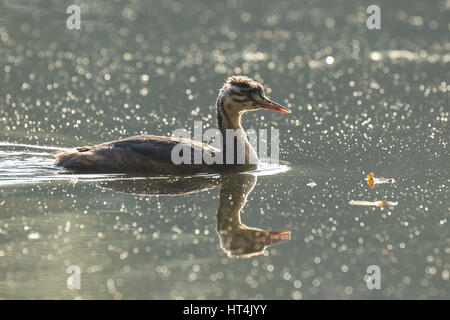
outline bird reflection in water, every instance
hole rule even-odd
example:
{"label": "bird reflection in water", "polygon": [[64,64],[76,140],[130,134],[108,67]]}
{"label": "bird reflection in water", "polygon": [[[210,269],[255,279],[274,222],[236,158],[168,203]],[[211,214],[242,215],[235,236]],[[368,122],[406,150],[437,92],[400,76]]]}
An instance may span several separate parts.
{"label": "bird reflection in water", "polygon": [[267,247],[278,243],[282,243],[290,240],[290,231],[276,230],[265,230],[254,227],[250,227],[241,222],[241,211],[245,206],[248,196],[255,186],[257,179],[256,175],[248,174],[228,174],[230,175],[212,176],[205,176],[183,177],[165,179],[119,180],[102,182],[97,185],[102,188],[116,191],[149,196],[177,196],[205,191],[213,188],[219,185],[219,202],[217,212],[217,232],[219,236],[221,249],[230,257],[235,258],[247,258],[258,255],[263,254]]}

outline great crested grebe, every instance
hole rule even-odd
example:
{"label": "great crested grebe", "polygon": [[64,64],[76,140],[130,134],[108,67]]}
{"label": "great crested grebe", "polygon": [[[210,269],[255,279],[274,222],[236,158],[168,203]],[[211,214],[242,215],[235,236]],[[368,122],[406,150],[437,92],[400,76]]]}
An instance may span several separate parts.
{"label": "great crested grebe", "polygon": [[[284,113],[291,113],[289,109],[274,102],[265,97],[263,87],[260,83],[245,76],[233,76],[228,78],[220,90],[216,103],[218,127],[223,134],[222,143],[222,148],[218,149],[198,141],[189,139],[150,135],[134,136],[100,144],[96,146],[88,146],[80,147],[70,151],[59,151],[52,154],[56,159],[55,165],[80,172],[117,173],[177,174],[184,174],[220,172],[230,170],[248,169],[255,166],[255,162],[250,160],[258,159],[256,153],[248,141],[241,125],[241,115],[249,110],[268,109]],[[206,152],[212,155],[222,153],[222,157],[226,160],[227,141],[225,137],[228,128],[238,131],[243,143],[233,143],[235,159],[237,154],[241,152],[245,154],[244,162],[229,163],[224,160],[224,164],[215,163],[209,164],[202,159],[200,164],[194,161],[195,152]],[[177,146],[182,146],[184,150],[191,150],[192,159],[190,163],[175,164],[172,157],[172,151]]]}

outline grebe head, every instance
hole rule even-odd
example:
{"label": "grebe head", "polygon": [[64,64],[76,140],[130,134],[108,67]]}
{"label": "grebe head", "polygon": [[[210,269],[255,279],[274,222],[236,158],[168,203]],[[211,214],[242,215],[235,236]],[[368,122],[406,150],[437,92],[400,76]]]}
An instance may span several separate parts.
{"label": "grebe head", "polygon": [[217,102],[218,109],[229,115],[239,115],[247,111],[262,109],[269,109],[284,113],[291,113],[290,109],[289,109],[274,102],[265,97],[263,87],[259,82],[255,81],[248,77],[244,76],[230,76],[220,90]]}

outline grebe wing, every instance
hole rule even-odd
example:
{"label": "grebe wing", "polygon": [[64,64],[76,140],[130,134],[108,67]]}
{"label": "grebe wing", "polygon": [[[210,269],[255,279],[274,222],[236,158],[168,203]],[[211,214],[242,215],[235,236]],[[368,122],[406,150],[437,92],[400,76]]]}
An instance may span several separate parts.
{"label": "grebe wing", "polygon": [[180,143],[183,151],[187,148],[191,151],[192,160],[194,160],[194,153],[196,150],[210,152],[213,154],[221,151],[217,149],[197,141],[188,139],[146,135],[144,136],[136,136],[108,142],[94,146],[88,146],[76,148],[76,151],[63,151],[52,154],[56,159],[55,164],[56,165],[80,171],[109,172],[130,172],[181,173],[195,171],[203,171],[207,169],[202,165],[177,166],[172,160],[172,149]]}
{"label": "grebe wing", "polygon": [[[171,156],[172,149],[177,145],[180,144],[185,147],[189,147],[193,150],[201,150],[213,153],[219,152],[220,150],[201,142],[184,138],[178,138],[163,136],[144,135],[140,136],[134,136],[101,144],[95,147],[95,149],[104,148],[122,148],[131,150],[145,156],[150,156],[153,158],[158,155],[163,156]],[[87,151],[92,150],[91,147],[81,147]]]}

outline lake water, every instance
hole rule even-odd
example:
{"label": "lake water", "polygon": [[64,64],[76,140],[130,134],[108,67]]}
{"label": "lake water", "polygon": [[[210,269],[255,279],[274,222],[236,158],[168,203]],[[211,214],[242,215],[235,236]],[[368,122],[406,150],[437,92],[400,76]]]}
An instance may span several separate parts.
{"label": "lake water", "polygon": [[[66,29],[68,1],[5,1],[0,6],[0,298],[75,299],[450,299],[449,98],[449,1],[385,1],[381,6],[381,30],[367,29],[366,1],[254,1],[246,4],[231,0],[216,4],[206,1],[81,1],[81,30]],[[244,115],[244,128],[278,128],[280,135],[280,165],[262,165],[252,172],[225,176],[165,177],[156,178],[77,174],[53,167],[50,153],[56,149],[95,144],[141,133],[166,135],[179,128],[192,129],[196,120],[215,128],[215,98],[225,78],[232,74],[245,74],[263,82],[268,97],[293,109],[291,114],[260,111]],[[366,283],[368,266],[379,266],[382,288],[370,290]],[[74,265],[81,271],[80,290],[67,289],[68,267]],[[398,203],[394,207],[353,206],[351,200],[386,200]],[[372,171],[376,177],[395,178],[395,184],[379,184],[370,189],[364,178]],[[234,224],[239,232],[227,233],[228,224]]]}

